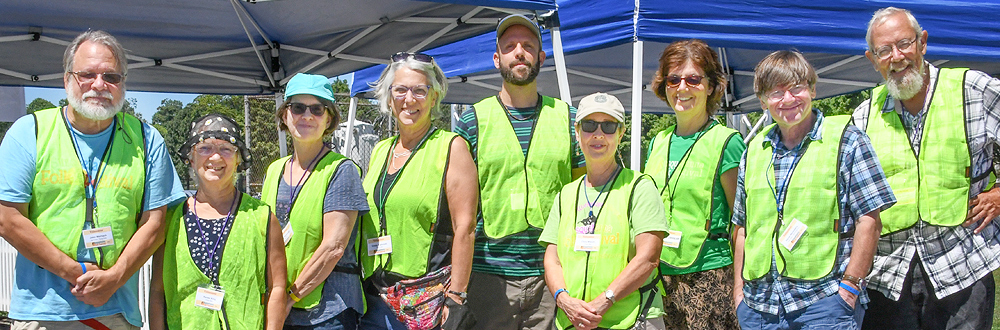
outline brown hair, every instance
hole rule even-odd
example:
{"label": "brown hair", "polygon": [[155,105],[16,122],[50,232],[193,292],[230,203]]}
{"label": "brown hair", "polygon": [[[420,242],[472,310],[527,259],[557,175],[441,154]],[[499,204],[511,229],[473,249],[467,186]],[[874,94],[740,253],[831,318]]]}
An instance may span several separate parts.
{"label": "brown hair", "polygon": [[689,60],[704,71],[707,79],[706,85],[708,94],[708,99],[706,103],[706,110],[711,117],[719,109],[727,84],[727,78],[718,57],[717,53],[701,40],[695,39],[674,41],[665,48],[659,60],[659,67],[656,72],[651,83],[655,95],[665,102],[667,98],[665,90],[666,86],[665,77],[670,74],[669,70],[679,67]]}
{"label": "brown hair", "polygon": [[762,100],[766,93],[780,86],[789,86],[805,82],[808,84],[810,90],[814,90],[818,75],[802,54],[794,50],[782,50],[773,52],[760,61],[755,68],[754,79],[754,90],[757,97]]}
{"label": "brown hair", "polygon": [[[318,101],[326,107],[327,114],[331,116],[331,120],[329,125],[324,131],[324,136],[329,135],[337,129],[341,120],[340,113],[335,103],[321,97],[315,97]],[[286,100],[279,106],[275,114],[279,129],[287,132],[288,128],[284,121],[285,114],[288,112],[288,105],[292,96],[287,96]],[[295,94],[298,95],[312,95],[310,94]]]}

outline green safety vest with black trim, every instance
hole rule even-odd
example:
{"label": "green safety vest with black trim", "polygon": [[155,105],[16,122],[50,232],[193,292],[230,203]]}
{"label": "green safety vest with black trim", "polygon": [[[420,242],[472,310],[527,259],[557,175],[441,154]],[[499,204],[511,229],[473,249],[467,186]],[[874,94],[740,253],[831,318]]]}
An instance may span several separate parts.
{"label": "green safety vest with black trim", "polygon": [[888,91],[884,85],[873,88],[866,130],[897,201],[892,207],[880,214],[883,226],[881,234],[885,235],[911,227],[920,219],[937,226],[957,226],[965,221],[968,208],[971,183],[985,178],[970,179],[971,154],[968,143],[964,106],[964,79],[967,69],[939,69],[937,80],[926,115],[922,134],[919,157],[916,156],[898,113],[894,111],[882,113],[882,109],[887,99]]}
{"label": "green safety vest with black trim", "polygon": [[712,221],[713,199],[713,192],[718,181],[718,169],[722,160],[722,153],[726,144],[732,136],[739,133],[734,130],[718,124],[714,124],[700,136],[683,156],[672,175],[668,176],[669,170],[669,154],[672,134],[676,126],[671,127],[657,134],[653,141],[649,158],[646,163],[645,172],[653,177],[665,205],[669,205],[666,210],[668,217],[668,228],[672,231],[682,231],[682,236],[679,247],[673,248],[664,246],[661,253],[661,261],[673,268],[683,269],[692,266],[701,254],[702,246],[709,239],[729,240],[729,221]]}
{"label": "green safety vest with black trim", "polygon": [[[346,157],[338,153],[330,151],[318,161],[298,192],[297,196],[303,197],[302,202],[297,197],[290,207],[288,218],[293,234],[285,248],[289,287],[294,283],[323,240],[323,200],[330,182],[342,162],[349,161]],[[267,170],[262,189],[262,200],[274,209],[277,204],[277,189],[287,163],[292,156],[286,156],[271,163]],[[316,288],[293,306],[297,308],[313,308],[321,301],[324,283],[320,282]],[[358,242],[355,241],[355,250]]]}
{"label": "green safety vest with black trim", "polygon": [[[190,255],[187,232],[183,217],[187,208],[185,202],[170,209],[167,216],[168,224],[164,246],[163,277],[167,324],[169,329],[260,329],[264,328],[266,283],[267,239],[270,207],[246,194],[240,193],[240,202],[233,219],[233,223],[223,248],[219,268],[218,283],[214,283],[197,266]],[[195,306],[196,293],[199,285],[219,284],[225,292],[221,312]]]}
{"label": "green safety vest with black trim", "polygon": [[[420,277],[428,272],[430,256],[435,237],[435,230],[444,184],[444,176],[450,156],[451,143],[459,135],[436,128],[417,149],[412,151],[408,160],[397,172],[396,184],[391,186],[383,208],[379,208],[374,198],[377,185],[385,174],[387,165],[398,136],[379,141],[373,149],[368,173],[363,181],[363,185],[371,211],[363,217],[360,238],[363,242],[385,235],[391,236],[392,253],[369,257],[367,249],[361,249],[358,254],[362,266],[364,278],[369,278],[378,268],[410,278]],[[385,230],[381,230],[384,222]]]}
{"label": "green safety vest with black trim", "polygon": [[[634,256],[634,241],[631,235],[631,209],[633,196],[637,183],[643,179],[653,179],[647,175],[625,168],[620,172],[607,192],[607,198],[598,213],[594,233],[601,234],[601,242],[599,251],[591,252],[575,251],[576,227],[579,217],[577,213],[580,189],[585,189],[582,177],[565,186],[559,194],[558,206],[560,211],[557,250],[559,260],[562,266],[567,293],[572,297],[586,301],[590,301],[601,295],[611,283],[625,268],[628,263]],[[610,329],[629,329],[635,324],[643,308],[647,309],[650,304],[641,302],[641,293],[654,288],[657,272],[652,272],[646,281],[647,285],[617,300],[605,313],[598,327]],[[557,309],[556,323],[559,329],[566,329],[573,326],[562,309]],[[659,299],[659,295],[651,294],[649,299]]]}
{"label": "green safety vest with black trim", "polygon": [[481,191],[481,206],[486,236],[492,238],[499,238],[524,231],[530,227],[542,228],[556,194],[564,185],[572,180],[571,170],[572,166],[569,108],[564,101],[542,95],[537,119],[533,125],[527,156],[523,151],[504,107],[496,97],[487,98],[474,105],[478,122],[477,166]]}
{"label": "green safety vest with black trim", "polygon": [[[807,148],[789,175],[782,214],[778,214],[773,187],[777,190],[772,162],[773,153],[771,144],[766,143],[768,133],[777,127],[773,124],[761,131],[748,146],[745,167],[746,215],[746,234],[743,271],[742,275],[745,280],[759,279],[770,271],[773,256],[781,276],[804,280],[816,280],[829,274],[834,269],[838,244],[840,216],[837,179],[839,169],[842,137],[850,120],[850,116],[832,116],[823,118],[821,139],[808,142]],[[808,227],[791,252],[778,242],[778,237],[786,231],[793,219],[797,219]]]}
{"label": "green safety vest with black trim", "polygon": [[[86,178],[67,124],[59,107],[33,112],[36,128],[36,170],[32,188],[32,197],[28,209],[28,217],[45,236],[61,251],[76,260],[87,213],[85,185]],[[105,269],[114,265],[125,246],[136,231],[142,208],[146,173],[145,164],[145,140],[141,121],[130,115],[120,113],[115,116],[113,138],[107,146],[101,162],[101,174],[96,191],[93,228],[111,227],[115,244],[97,249],[100,266]]]}

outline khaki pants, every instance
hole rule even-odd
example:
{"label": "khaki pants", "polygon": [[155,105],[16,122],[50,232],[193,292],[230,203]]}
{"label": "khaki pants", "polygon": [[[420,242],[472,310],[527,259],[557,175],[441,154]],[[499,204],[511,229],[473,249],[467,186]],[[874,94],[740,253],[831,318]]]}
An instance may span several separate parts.
{"label": "khaki pants", "polygon": [[556,308],[555,301],[547,289],[543,276],[519,277],[509,277],[472,271],[468,292],[468,304],[477,319],[476,329],[503,330],[544,330],[555,329],[554,321]]}
{"label": "khaki pants", "polygon": [[[29,321],[13,320],[13,324],[10,330],[92,330],[94,329],[78,321]],[[122,314],[113,314],[115,315],[93,318],[108,328],[114,330],[138,330],[140,328],[128,323]]]}

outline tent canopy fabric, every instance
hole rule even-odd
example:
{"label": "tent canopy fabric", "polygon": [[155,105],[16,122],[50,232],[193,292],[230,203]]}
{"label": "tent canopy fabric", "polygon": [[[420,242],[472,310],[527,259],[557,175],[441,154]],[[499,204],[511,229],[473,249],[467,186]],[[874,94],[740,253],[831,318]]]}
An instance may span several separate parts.
{"label": "tent canopy fabric", "polygon": [[[728,112],[759,111],[760,105],[753,94],[752,73],[758,61],[774,50],[795,49],[802,51],[821,76],[816,89],[820,98],[848,93],[874,86],[883,80],[864,55],[867,24],[873,12],[882,7],[895,6],[911,10],[929,35],[927,60],[937,65],[947,67],[970,67],[995,75],[1000,73],[1000,22],[991,16],[1000,11],[1000,1],[948,2],[839,0],[813,4],[787,0],[753,1],[721,0],[686,2],[682,7],[667,1],[634,1],[612,0],[559,0],[558,5],[569,80],[574,101],[596,91],[615,93],[627,107],[631,106],[633,39],[642,41],[642,82],[648,85],[656,71],[660,54],[670,41],[693,38],[702,39],[719,52],[729,72],[732,83]],[[449,44],[430,50],[451,80],[447,102],[472,103],[499,90],[501,79],[492,65],[492,43],[484,43],[479,48],[463,43]],[[537,79],[540,92],[547,95],[559,95],[554,70],[548,64]],[[352,93],[367,91],[368,82],[376,81],[381,70],[380,66],[356,72]],[[656,98],[647,86],[643,86],[642,107],[644,112],[671,112],[666,103]],[[552,49],[546,36],[546,52]],[[450,61],[457,56],[463,61]],[[490,34],[482,37],[492,41]]]}
{"label": "tent canopy fabric", "polygon": [[453,42],[494,30],[498,19],[512,12],[555,9],[555,0],[444,0],[435,2],[404,0],[279,0],[275,1],[189,0],[142,2],[52,0],[43,2],[10,0],[0,0],[0,79],[0,85],[19,86],[62,87],[62,52],[74,37],[86,29],[105,30],[117,37],[129,52],[128,89],[141,91],[229,94],[270,94],[279,90],[293,73],[304,72],[334,76],[388,61],[388,56],[399,50],[417,51]]}

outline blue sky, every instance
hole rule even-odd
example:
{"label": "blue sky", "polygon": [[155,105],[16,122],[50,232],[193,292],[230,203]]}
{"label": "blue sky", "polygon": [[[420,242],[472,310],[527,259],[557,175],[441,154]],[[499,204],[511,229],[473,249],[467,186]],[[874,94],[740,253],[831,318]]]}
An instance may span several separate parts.
{"label": "blue sky", "polygon": [[[185,105],[191,102],[198,94],[167,93],[149,92],[138,92],[128,91],[125,98],[135,98],[137,102],[135,106],[136,110],[147,120],[151,120],[162,100],[167,99],[172,99],[180,101]],[[41,98],[47,100],[53,104],[58,105],[59,100],[66,98],[65,89],[59,88],[25,87],[24,92],[26,105],[37,98]]]}

